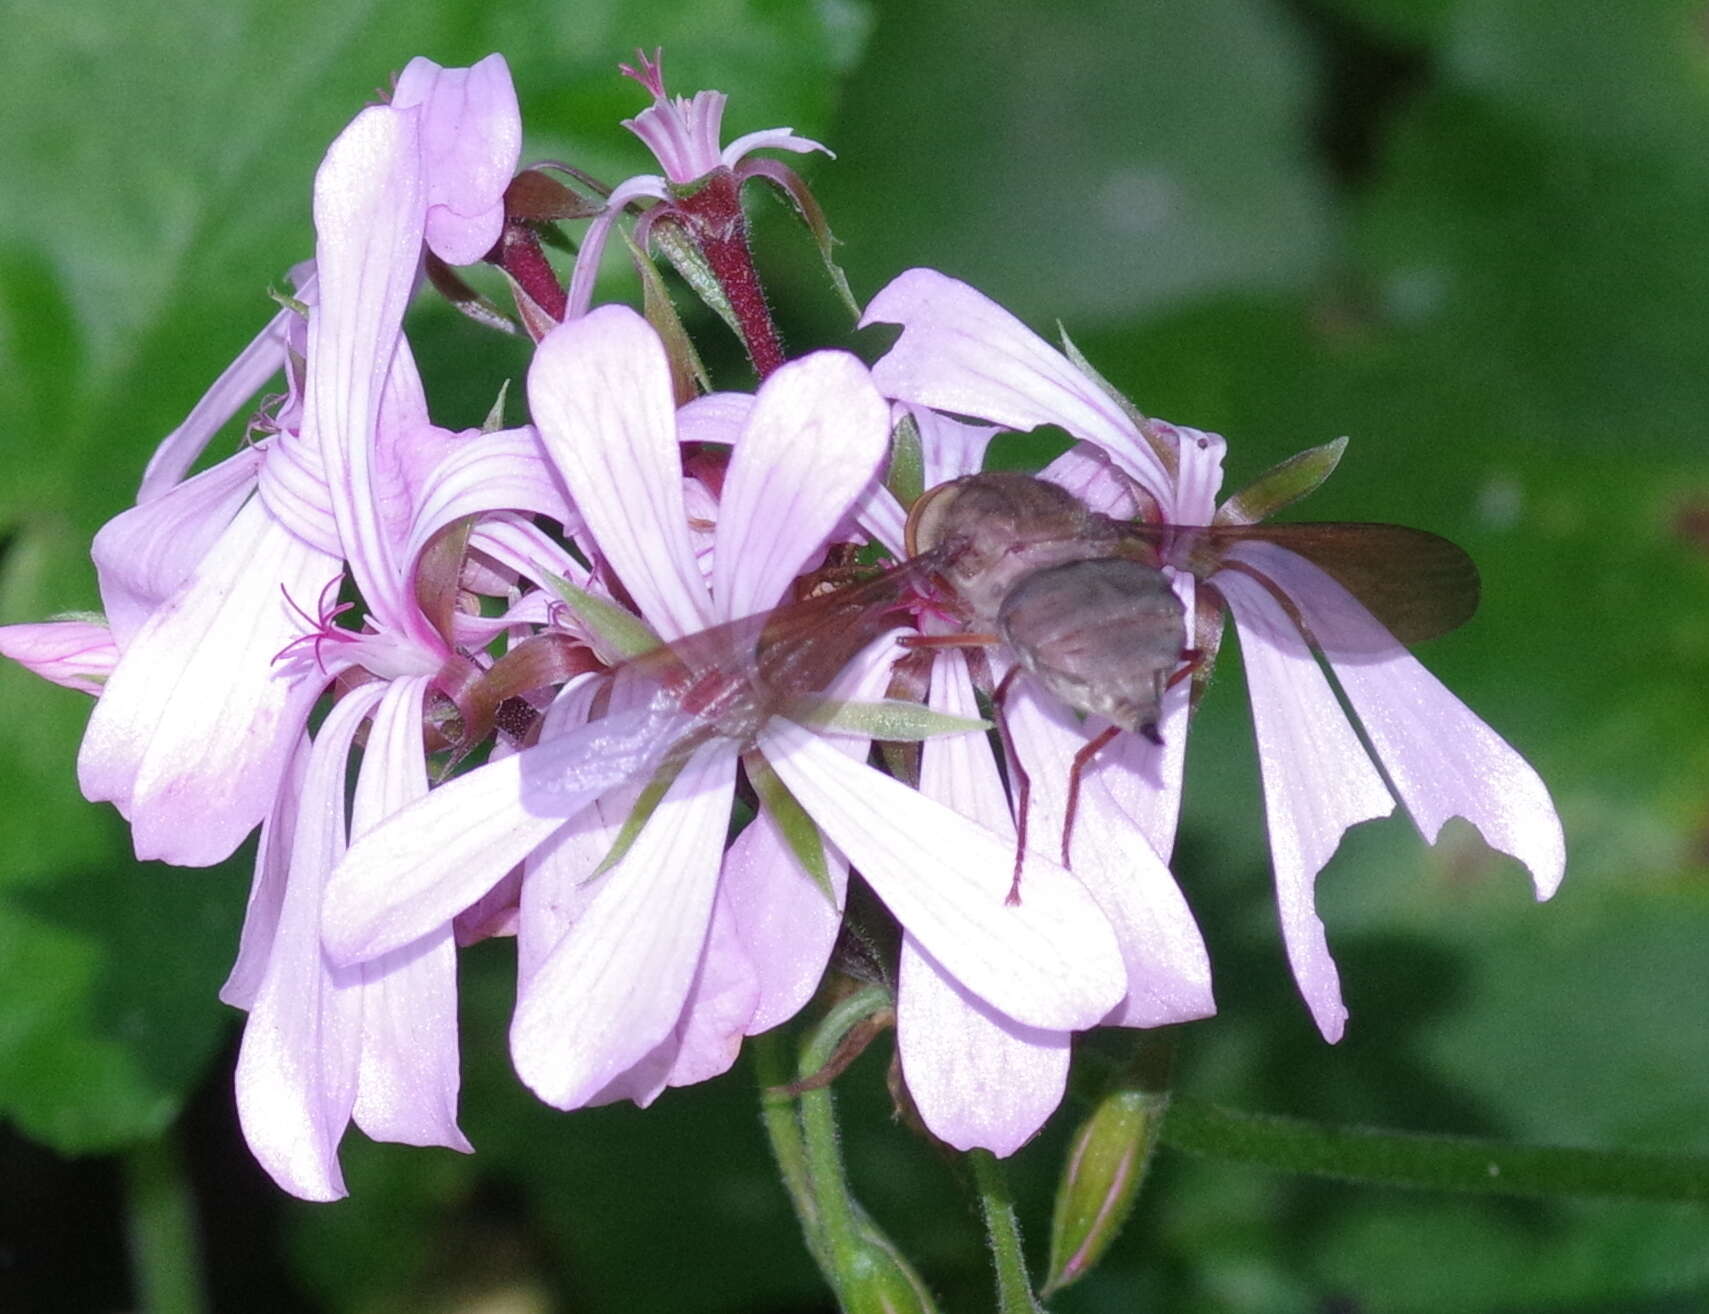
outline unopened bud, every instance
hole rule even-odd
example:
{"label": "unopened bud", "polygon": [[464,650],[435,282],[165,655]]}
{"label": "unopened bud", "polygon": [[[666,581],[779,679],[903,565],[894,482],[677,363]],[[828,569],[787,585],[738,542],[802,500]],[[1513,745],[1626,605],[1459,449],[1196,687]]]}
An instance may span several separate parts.
{"label": "unopened bud", "polygon": [[860,1232],[863,1248],[844,1296],[846,1308],[859,1314],[939,1314],[939,1308],[921,1278],[887,1236],[872,1225],[862,1225]]}
{"label": "unopened bud", "polygon": [[1166,1083],[1141,1080],[1129,1075],[1104,1094],[1074,1135],[1058,1188],[1052,1220],[1050,1254],[1042,1295],[1048,1295],[1083,1277],[1100,1260],[1125,1223],[1142,1182],[1168,1100]]}

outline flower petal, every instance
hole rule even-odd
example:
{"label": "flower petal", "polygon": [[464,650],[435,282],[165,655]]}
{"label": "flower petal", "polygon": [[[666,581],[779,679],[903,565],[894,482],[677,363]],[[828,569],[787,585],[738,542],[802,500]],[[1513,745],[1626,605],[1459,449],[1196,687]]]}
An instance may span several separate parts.
{"label": "flower petal", "polygon": [[1015,1020],[1039,1027],[1072,1028],[1092,1025],[1121,998],[1125,976],[1113,933],[1094,901],[1068,873],[1041,858],[1031,869],[1028,889],[1019,905],[1006,904],[1014,850],[997,835],[871,768],[854,762],[800,727],[775,717],[760,731],[759,744],[776,772],[922,947],[961,983]]}
{"label": "flower petal", "polygon": [[97,532],[91,550],[99,579],[103,608],[121,651],[160,604],[184,587],[254,490],[263,458],[260,450],[251,447],[115,516]]}
{"label": "flower petal", "polygon": [[1281,926],[1292,972],[1323,1036],[1332,1043],[1341,1037],[1346,1017],[1337,974],[1314,903],[1313,883],[1352,824],[1391,813],[1394,801],[1347,720],[1320,667],[1288,615],[1261,584],[1235,571],[1217,574],[1216,583],[1235,616],[1248,683],[1260,761]]}
{"label": "flower petal", "polygon": [[192,582],[151,616],[124,652],[93,711],[78,758],[79,778],[86,798],[115,803],[131,822],[137,856],[192,866],[210,865],[229,855],[272,806],[287,759],[327,676],[274,662],[281,650],[300,636],[304,623],[287,600],[311,606],[337,572],[338,562],[290,535],[252,498],[202,562]]}
{"label": "flower petal", "polygon": [[[455,945],[449,920],[440,931],[354,969],[361,983],[361,1048],[352,1118],[370,1138],[416,1145],[440,1145],[464,1151],[472,1149],[457,1125],[456,1109],[459,1084]],[[421,728],[427,678],[419,677],[390,683],[374,714],[353,799],[351,829],[357,835],[429,792]]]}
{"label": "flower petal", "polygon": [[579,1107],[673,1033],[698,966],[706,939],[734,780],[734,748],[728,741],[713,741],[695,751],[622,861],[598,878],[601,884],[590,905],[520,992],[511,1030],[512,1057],[519,1075],[545,1102],[561,1108]]}
{"label": "flower petal", "polygon": [[1239,553],[1279,585],[1297,605],[1310,628],[1334,635],[1358,656],[1328,653],[1329,662],[1396,789],[1427,841],[1434,843],[1446,819],[1459,815],[1470,821],[1492,847],[1515,858],[1528,867],[1539,900],[1551,896],[1563,877],[1565,857],[1563,831],[1547,789],[1535,770],[1504,740],[1422,666],[1345,589],[1312,563],[1271,544],[1243,544]]}
{"label": "flower petal", "polygon": [[429,183],[425,235],[428,248],[451,265],[467,265],[479,260],[497,243],[503,227],[503,195],[520,158],[521,120],[515,91],[504,57],[496,52],[468,68],[442,68],[420,55],[409,62],[398,79],[391,101],[396,109],[422,106],[421,149]]}
{"label": "flower petal", "polygon": [[889,435],[888,410],[863,365],[848,353],[821,350],[782,366],[762,385],[732,457],[723,488],[714,549],[713,593],[721,619],[737,619],[775,606],[789,584],[822,549],[825,542],[872,479],[885,454]]}
{"label": "flower petal", "polygon": [[[1098,755],[1084,772],[1071,838],[1072,869],[1097,900],[1116,931],[1126,966],[1126,993],[1121,1005],[1103,1021],[1113,1025],[1154,1026],[1209,1016],[1215,1012],[1208,955],[1194,917],[1174,879],[1139,825],[1116,804],[1108,781],[1128,774],[1125,763]],[[1072,758],[1104,723],[1082,724],[1065,708],[1026,680],[1016,688],[1006,703],[1009,732],[1030,779],[1029,847],[1033,853],[1058,851],[1065,822],[1068,780]],[[1034,861],[1030,856],[1023,880],[1023,899],[1029,890]]]}
{"label": "flower petal", "polygon": [[[928,1129],[959,1150],[979,1146],[1005,1156],[1029,1139],[1061,1100],[1068,1068],[1070,1032],[1026,1027],[997,1012],[942,970],[910,933],[903,936],[897,991],[898,1051],[910,1093]],[[1015,832],[1007,799],[988,740],[984,736],[960,735],[930,739],[922,747],[920,791],[1010,840]],[[933,662],[929,705],[936,711],[955,716],[977,715],[978,709],[964,653],[946,649]]]}
{"label": "flower petal", "polygon": [[873,298],[860,324],[898,323],[903,334],[873,369],[873,378],[886,397],[991,421],[1022,432],[1049,423],[1105,449],[1165,506],[1174,483],[1120,406],[1096,384],[1007,311],[965,283],[929,269],[917,268],[902,273]]}
{"label": "flower petal", "polygon": [[358,688],[334,707],[313,743],[303,780],[302,807],[292,840],[290,870],[264,974],[246,1025],[235,1069],[239,1120],[252,1153],[282,1187],[308,1200],[331,1200],[346,1194],[336,1152],[354,1101],[361,1026],[359,977],[334,972],[321,952],[319,928],[324,882],[345,845],[344,793],[347,761],[354,732],[384,692],[379,685]]}
{"label": "flower petal", "polygon": [[1069,1068],[1071,1032],[1027,1027],[998,1012],[941,969],[911,935],[904,935],[899,968],[897,1014],[898,1052],[907,1086],[924,1123],[934,1134],[960,1151],[980,1147],[1005,1157],[1030,1139],[1061,1101]]}
{"label": "flower petal", "polygon": [[119,651],[107,626],[94,622],[72,621],[53,621],[0,627],[0,655],[16,660],[36,675],[67,688],[98,695],[119,660]]}
{"label": "flower petal", "polygon": [[[320,295],[309,320],[304,435],[317,441],[324,462],[335,520],[355,581],[372,607],[392,592],[400,575],[395,542],[388,539],[378,513],[379,491],[373,457],[382,397],[419,263],[425,207],[418,114],[377,105],[361,112],[331,145],[315,179],[314,203]],[[381,614],[382,628],[404,629],[404,617]]]}
{"label": "flower petal", "polygon": [[759,978],[736,932],[732,913],[721,881],[700,962],[676,1029],[678,1047],[666,1080],[670,1086],[687,1085],[721,1075],[732,1066],[739,1054],[743,1035],[754,1030],[750,1022],[759,999]]}
{"label": "flower petal", "polygon": [[605,792],[655,768],[692,723],[666,699],[610,716],[458,776],[360,837],[351,846],[328,890],[325,936],[333,960],[346,963],[372,959],[430,933],[477,900],[536,847]]}
{"label": "flower petal", "polygon": [[595,542],[656,631],[667,639],[703,629],[714,620],[689,537],[668,365],[663,345],[645,320],[628,308],[612,305],[559,325],[539,345],[528,375],[529,403],[549,456],[560,471]]}

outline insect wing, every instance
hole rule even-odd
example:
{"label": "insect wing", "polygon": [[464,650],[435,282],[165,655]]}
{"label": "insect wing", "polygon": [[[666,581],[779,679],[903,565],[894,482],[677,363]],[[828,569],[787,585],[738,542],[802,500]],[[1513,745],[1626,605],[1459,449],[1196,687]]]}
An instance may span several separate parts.
{"label": "insect wing", "polygon": [[744,738],[794,696],[824,691],[863,648],[896,625],[939,566],[938,554],[925,554],[903,562],[871,580],[847,586],[680,637],[626,663],[625,668],[658,681],[678,699],[681,707],[731,735]]}
{"label": "insect wing", "polygon": [[1259,578],[1316,623],[1309,626],[1320,647],[1351,655],[1381,643],[1358,618],[1337,624],[1335,617],[1346,613],[1345,603],[1315,581],[1312,571],[1293,567],[1279,552],[1302,558],[1342,587],[1395,639],[1408,645],[1443,634],[1464,623],[1477,609],[1480,587],[1476,565],[1460,547],[1437,535],[1410,527],[1373,523],[1327,522],[1272,525],[1194,527],[1134,524],[1124,527],[1127,536],[1147,545],[1165,562],[1207,580],[1219,570],[1236,569]]}

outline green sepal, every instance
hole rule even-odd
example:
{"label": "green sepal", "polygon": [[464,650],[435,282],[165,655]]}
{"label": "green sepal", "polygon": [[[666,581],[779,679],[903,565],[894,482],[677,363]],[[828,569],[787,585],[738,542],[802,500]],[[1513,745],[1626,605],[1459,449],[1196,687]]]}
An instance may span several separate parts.
{"label": "green sepal", "polygon": [[289,310],[306,320],[309,315],[309,306],[304,302],[289,294],[270,287],[267,295],[282,308]]}
{"label": "green sepal", "polygon": [[749,780],[790,851],[810,878],[825,896],[834,911],[838,911],[835,890],[832,883],[822,837],[811,817],[758,751],[749,751],[743,758]]}
{"label": "green sepal", "polygon": [[988,731],[993,727],[989,721],[947,715],[910,701],[894,699],[867,701],[846,700],[817,694],[802,694],[790,699],[785,715],[798,724],[820,732],[859,735],[881,741],[914,741],[945,735]]}
{"label": "green sepal", "polygon": [[923,445],[917,423],[911,415],[904,415],[892,431],[889,461],[884,480],[885,487],[894,495],[904,508],[909,508],[924,492],[924,464]]}
{"label": "green sepal", "polygon": [[835,290],[856,321],[861,317],[861,308],[853,294],[844,272],[833,256],[833,250],[839,243],[830,228],[822,209],[802,178],[792,170],[776,161],[764,162],[777,166],[775,170],[763,169],[747,174],[742,181],[763,181],[771,184],[793,205],[799,217],[813,236],[826,272]]}
{"label": "green sepal", "polygon": [[619,234],[629,254],[642,286],[644,316],[664,342],[672,369],[674,390],[679,404],[712,390],[711,379],[683,324],[656,265],[635,243],[628,231],[619,229]]}
{"label": "green sepal", "polygon": [[502,382],[499,391],[480,428],[481,434],[489,434],[500,430],[504,427],[503,418],[511,380],[507,379]]}
{"label": "green sepal", "polygon": [[1068,336],[1066,329],[1058,322],[1058,331],[1065,355],[1071,364],[1099,387],[1121,410],[1129,419],[1143,440],[1158,458],[1172,480],[1178,472],[1178,454],[1173,443],[1159,440],[1156,435],[1151,420],[1094,368]]}
{"label": "green sepal", "polygon": [[1267,519],[1276,512],[1315,491],[1336,468],[1347,446],[1348,438],[1342,437],[1328,443],[1300,452],[1276,465],[1229,498],[1216,512],[1213,522],[1218,525],[1251,525]]}
{"label": "green sepal", "polygon": [[547,582],[588,630],[591,643],[602,660],[611,665],[642,655],[661,646],[661,641],[645,622],[614,602],[576,587],[566,579],[550,577]]}
{"label": "green sepal", "polygon": [[640,793],[625,819],[611,848],[587,879],[591,881],[605,874],[622,860],[643,830],[667,792],[687,763],[688,755],[673,753],[657,770]]}
{"label": "green sepal", "polygon": [[649,233],[649,242],[659,248],[691,289],[730,329],[739,341],[746,341],[741,324],[720,284],[699,249],[689,238],[680,223],[664,220],[653,224]]}

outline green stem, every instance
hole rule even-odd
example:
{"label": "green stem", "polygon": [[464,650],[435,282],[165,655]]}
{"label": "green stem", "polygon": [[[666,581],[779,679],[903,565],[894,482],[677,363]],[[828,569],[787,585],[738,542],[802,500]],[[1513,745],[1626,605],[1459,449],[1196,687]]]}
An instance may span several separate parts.
{"label": "green stem", "polygon": [[995,1269],[999,1314],[1043,1314],[1043,1307],[1034,1296],[1025,1261],[1018,1221],[1005,1170],[998,1159],[989,1150],[973,1149],[965,1157],[972,1170],[984,1218]]}
{"label": "green stem", "polygon": [[146,1314],[206,1314],[208,1307],[204,1291],[199,1239],[192,1192],[170,1131],[131,1150],[123,1158],[128,1238],[138,1310]]}
{"label": "green stem", "polygon": [[1243,1113],[1177,1097],[1171,1104],[1161,1132],[1162,1143],[1196,1155],[1259,1164],[1279,1170],[1387,1185],[1451,1191],[1538,1196],[1576,1195],[1676,1201],[1709,1201],[1709,1157],[1522,1145],[1500,1141],[1336,1126],[1283,1117]]}
{"label": "green stem", "polygon": [[783,1088],[793,1079],[783,1049],[781,1029],[775,1029],[751,1040],[761,1094],[762,1122],[809,1250],[829,1278],[829,1270],[821,1241],[817,1208],[813,1196],[804,1143],[792,1096]]}
{"label": "green stem", "polygon": [[[841,1157],[831,1091],[827,1086],[800,1094],[800,1113],[811,1191],[819,1224],[818,1231],[828,1265],[828,1276],[844,1305],[867,1266],[867,1248],[860,1231],[858,1211],[850,1193]],[[845,998],[833,1007],[803,1045],[798,1074],[803,1080],[814,1076],[831,1061],[843,1036],[866,1017],[889,1004],[888,992],[879,986],[869,986]]]}

